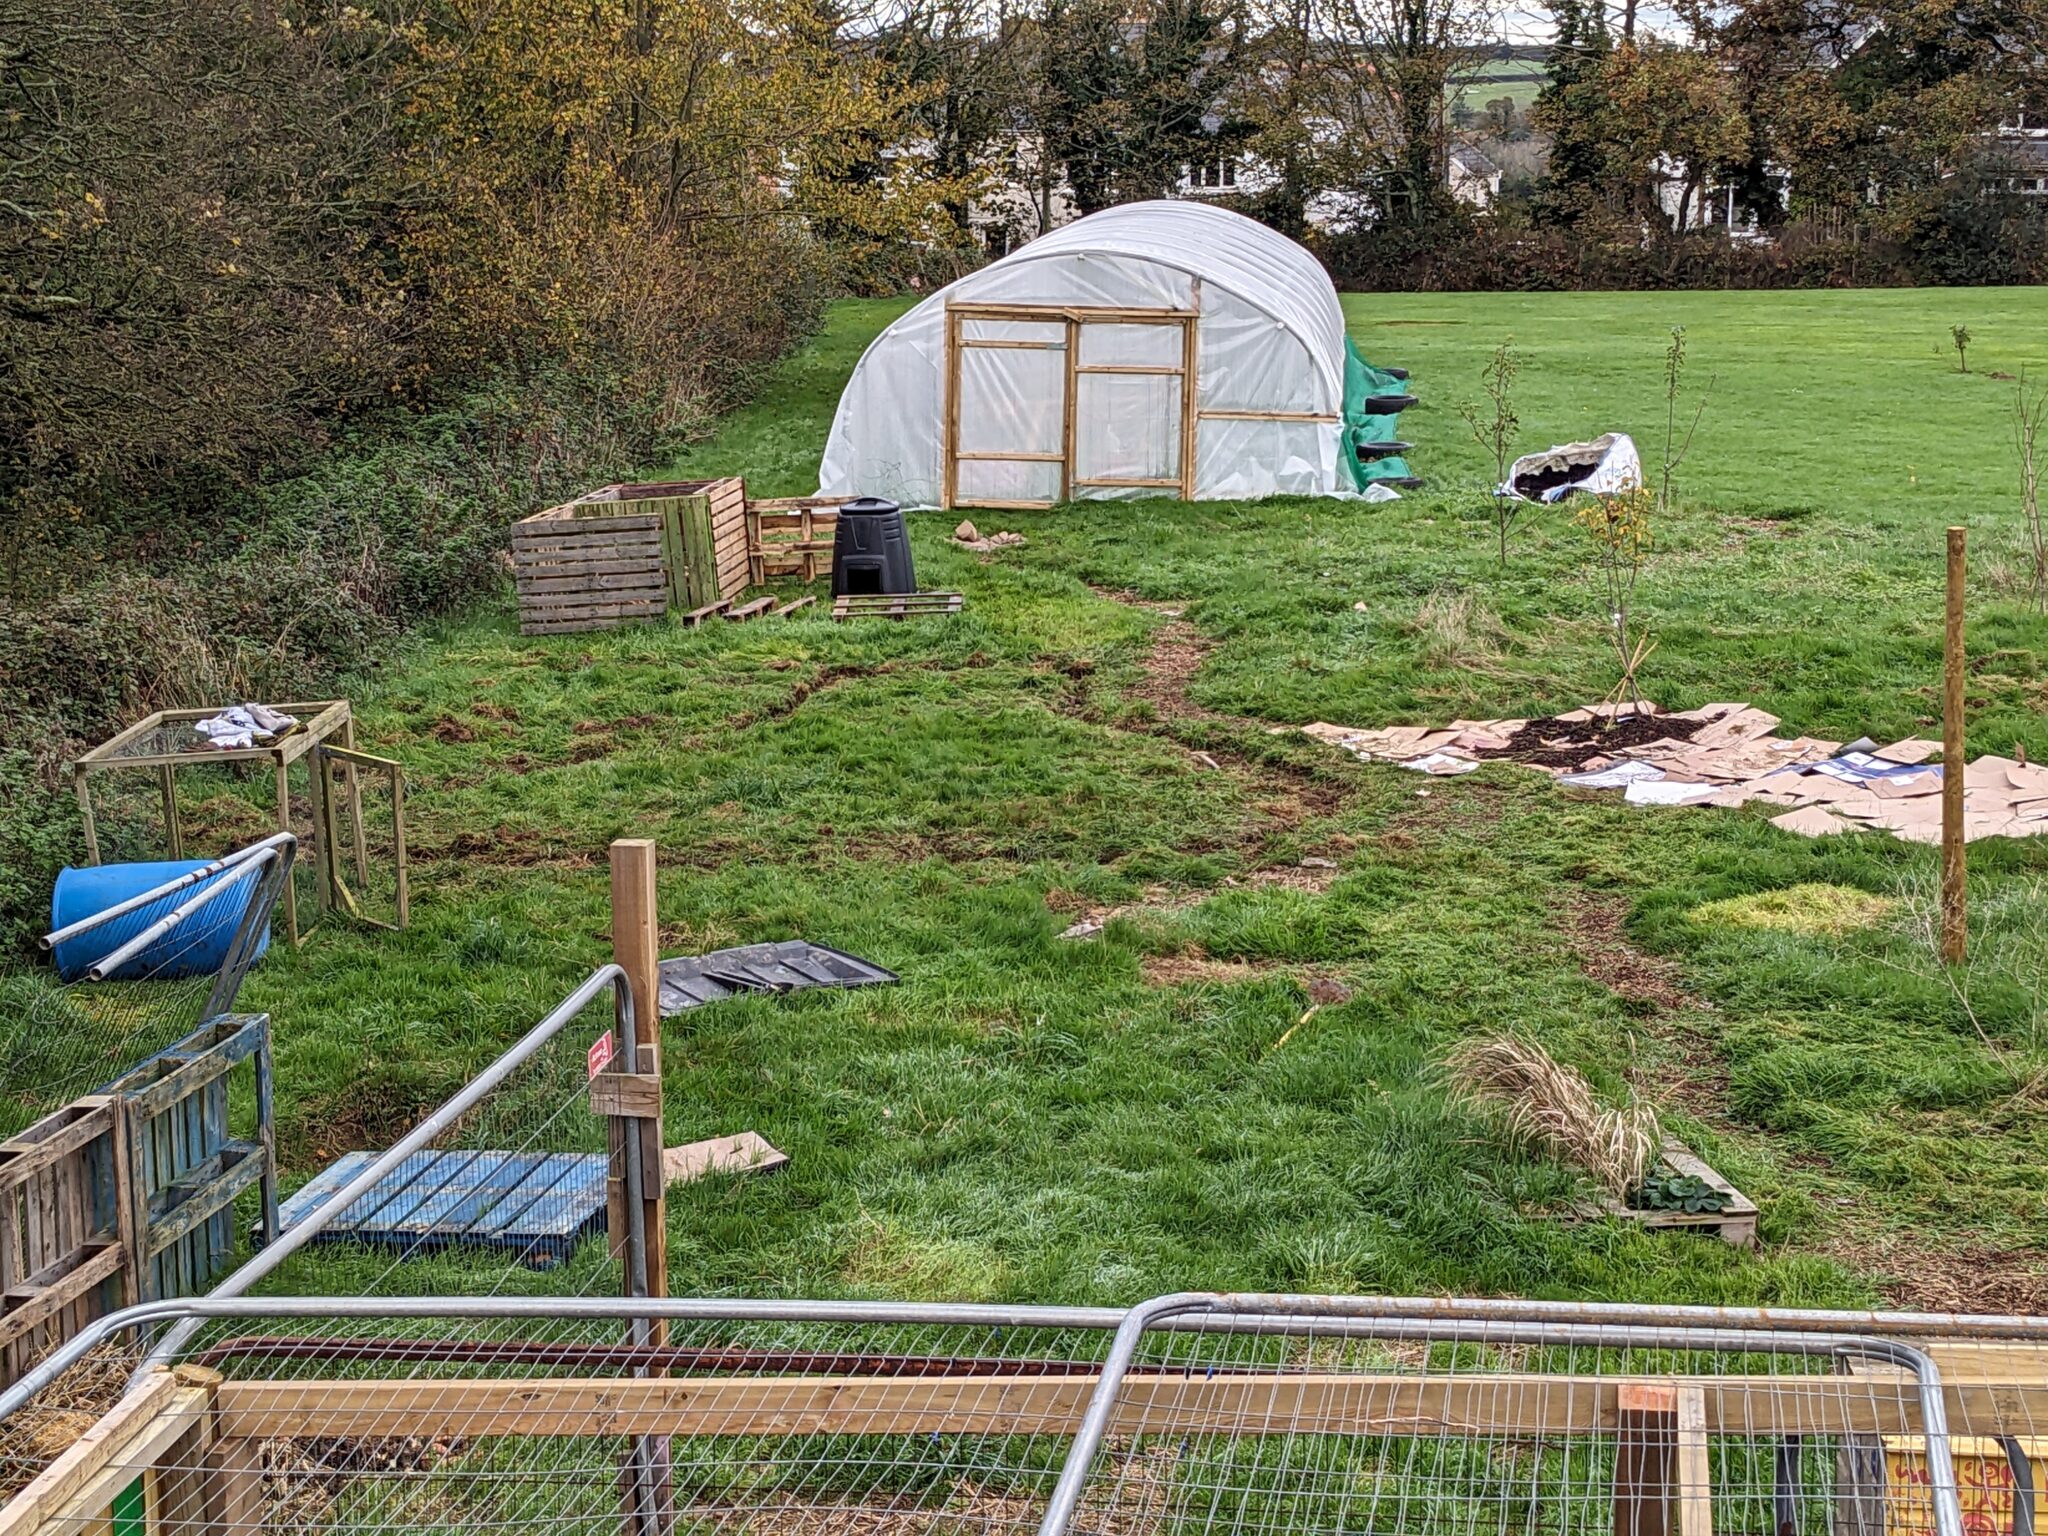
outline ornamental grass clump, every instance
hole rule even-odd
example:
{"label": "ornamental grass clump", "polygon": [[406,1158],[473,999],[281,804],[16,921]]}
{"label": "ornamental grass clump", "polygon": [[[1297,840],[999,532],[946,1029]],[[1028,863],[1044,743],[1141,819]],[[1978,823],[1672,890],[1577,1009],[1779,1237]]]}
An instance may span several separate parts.
{"label": "ornamental grass clump", "polygon": [[1444,1060],[1455,1099],[1498,1122],[1514,1142],[1579,1167],[1597,1179],[1617,1200],[1625,1200],[1644,1184],[1662,1140],[1654,1110],[1640,1103],[1622,1108],[1605,1107],[1582,1074],[1556,1060],[1538,1044],[1512,1035],[1484,1036],[1459,1045]]}

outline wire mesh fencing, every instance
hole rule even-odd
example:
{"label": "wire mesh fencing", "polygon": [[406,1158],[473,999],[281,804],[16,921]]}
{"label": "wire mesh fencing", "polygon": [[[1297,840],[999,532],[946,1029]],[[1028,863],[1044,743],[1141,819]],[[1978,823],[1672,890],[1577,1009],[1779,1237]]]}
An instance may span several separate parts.
{"label": "wire mesh fencing", "polygon": [[242,979],[264,949],[270,913],[295,864],[295,840],[284,834],[266,838],[186,876],[176,877],[53,931],[45,941],[59,965],[0,976],[0,1139],[5,1139],[176,1043],[207,1020],[232,1010]]}
{"label": "wire mesh fencing", "polygon": [[[49,1502],[11,1508],[21,1530],[70,1532],[105,1519],[122,1488],[139,1488],[137,1518],[156,1530],[493,1531],[525,1527],[649,1536],[813,1532],[919,1536],[974,1532],[1148,1536],[1152,1533],[1374,1533],[1421,1536],[1596,1532],[1604,1536],[1987,1536],[2031,1530],[2035,1413],[2048,1397],[2048,1331],[2030,1320],[1947,1320],[1953,1338],[1923,1348],[1907,1339],[1924,1320],[1848,1314],[1788,1328],[1757,1312],[1700,1326],[1628,1320],[1629,1308],[1587,1308],[1584,1321],[1465,1314],[1418,1318],[1381,1299],[1167,1297],[1131,1310],[708,1300],[364,1298],[210,1300],[179,1305],[196,1316],[174,1371],[154,1373],[116,1414],[93,1489],[78,1494],[88,1456],[46,1471]],[[17,1434],[16,1393],[0,1401],[0,1447]]]}
{"label": "wire mesh fencing", "polygon": [[613,1147],[613,1123],[592,1091],[614,1059],[615,966],[598,971],[467,1085],[389,1146],[348,1153],[296,1190],[283,1207],[284,1242],[260,1253],[224,1285],[222,1294],[320,1291],[359,1296],[626,1293],[629,1234],[623,1198],[624,1147]]}

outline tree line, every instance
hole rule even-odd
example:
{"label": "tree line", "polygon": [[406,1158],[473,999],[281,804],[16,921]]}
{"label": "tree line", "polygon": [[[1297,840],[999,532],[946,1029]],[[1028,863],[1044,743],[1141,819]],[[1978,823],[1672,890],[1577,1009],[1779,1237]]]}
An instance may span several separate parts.
{"label": "tree line", "polygon": [[[990,11],[984,0],[907,0],[881,33],[883,52],[946,88],[917,107],[944,174],[964,189],[1018,144],[1032,147],[1007,178],[1038,181],[1037,206],[1017,210],[1025,235],[1045,223],[1057,183],[1078,211],[1176,191],[1189,168],[1226,162],[1246,168],[1225,199],[1291,235],[1310,236],[1338,270],[1376,245],[1393,254],[1378,283],[1427,286],[1445,279],[1444,247],[1476,266],[1511,267],[1509,248],[1607,252],[1643,279],[1708,257],[1676,250],[1701,222],[1734,223],[1781,248],[1763,267],[1826,247],[1821,279],[1850,280],[1860,259],[1866,281],[2027,281],[2043,277],[2048,147],[2048,2],[2013,0],[1957,7],[1898,0],[1682,0],[1651,18],[1636,0],[1550,0],[1543,86],[1526,108],[1489,97],[1489,65],[1505,51],[1493,0],[1046,0]],[[1483,210],[1453,194],[1450,158],[1461,142],[1496,147],[1511,137],[1539,141],[1538,168],[1494,190]],[[1402,277],[1428,237],[1440,254]]]}

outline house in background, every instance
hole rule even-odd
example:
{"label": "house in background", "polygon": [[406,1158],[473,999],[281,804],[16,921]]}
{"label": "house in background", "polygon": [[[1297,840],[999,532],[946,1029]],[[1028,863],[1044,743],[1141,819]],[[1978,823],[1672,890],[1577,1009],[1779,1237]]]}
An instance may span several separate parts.
{"label": "house in background", "polygon": [[1459,202],[1480,211],[1488,210],[1499,197],[1503,175],[1501,167],[1473,144],[1454,146],[1449,153],[1447,184],[1452,197]]}

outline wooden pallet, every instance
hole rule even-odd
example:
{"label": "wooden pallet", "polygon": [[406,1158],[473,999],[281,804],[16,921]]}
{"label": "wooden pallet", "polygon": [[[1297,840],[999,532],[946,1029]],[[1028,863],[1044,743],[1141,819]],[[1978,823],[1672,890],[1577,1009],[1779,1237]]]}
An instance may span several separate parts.
{"label": "wooden pallet", "polygon": [[859,618],[882,618],[900,621],[909,618],[959,614],[965,603],[961,593],[925,592],[912,594],[891,595],[883,594],[842,595],[834,599],[832,617],[836,623]]}
{"label": "wooden pallet", "polygon": [[749,499],[745,502],[747,546],[750,584],[761,585],[779,577],[794,576],[811,583],[830,570],[836,533],[837,509],[847,497],[798,497],[792,498]]}
{"label": "wooden pallet", "polygon": [[1727,1208],[1719,1212],[1691,1214],[1673,1211],[1636,1209],[1605,1196],[1596,1207],[1585,1214],[1629,1221],[1650,1229],[1688,1229],[1715,1234],[1732,1246],[1754,1248],[1757,1244],[1758,1208],[1721,1175],[1675,1140],[1665,1139],[1659,1160],[1677,1174],[1695,1176],[1729,1198]]}

